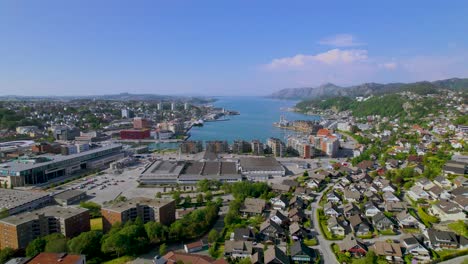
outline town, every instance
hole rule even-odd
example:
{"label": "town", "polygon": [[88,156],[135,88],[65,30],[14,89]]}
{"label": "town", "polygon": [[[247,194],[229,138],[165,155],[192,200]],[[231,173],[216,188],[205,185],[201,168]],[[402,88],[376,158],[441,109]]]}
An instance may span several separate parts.
{"label": "town", "polygon": [[[191,140],[186,137],[177,140],[177,150],[151,149],[147,146],[155,140],[170,140],[175,135],[187,135],[186,124],[175,125],[174,121],[153,118],[141,109],[135,113],[127,107],[120,111],[121,116],[109,120],[108,124],[126,124],[122,127],[98,126],[84,123],[80,126],[72,121],[76,114],[64,114],[61,119],[43,118],[52,115],[38,112],[23,118],[34,125],[22,126],[22,121],[16,121],[17,126],[5,128],[4,133],[17,140],[1,143],[0,187],[2,214],[0,221],[0,242],[2,262],[14,257],[14,263],[38,263],[42,259],[78,259],[87,263],[111,263],[116,260],[134,263],[206,262],[215,263],[432,263],[467,254],[468,157],[465,153],[467,126],[455,124],[457,117],[467,109],[452,101],[460,102],[461,98],[450,94],[438,100],[448,105],[445,109],[451,117],[432,115],[423,123],[404,123],[389,116],[354,117],[351,111],[335,113],[335,117],[314,121],[287,121],[283,118],[276,125],[299,132],[284,139],[270,138],[265,142],[258,140],[236,140],[230,144],[225,140]],[[6,102],[9,114],[20,115],[21,110]],[[65,101],[58,104],[69,112],[77,103],[72,101],[69,107]],[[97,103],[122,107],[123,102],[103,102]],[[192,106],[213,113],[213,107]],[[186,103],[179,111],[189,110]],[[201,118],[197,113],[191,120]],[[56,103],[44,101],[40,105]]]}

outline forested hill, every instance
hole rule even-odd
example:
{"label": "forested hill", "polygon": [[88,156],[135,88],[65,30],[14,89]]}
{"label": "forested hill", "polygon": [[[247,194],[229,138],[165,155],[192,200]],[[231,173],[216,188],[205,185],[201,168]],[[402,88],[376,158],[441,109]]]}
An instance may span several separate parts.
{"label": "forested hill", "polygon": [[340,96],[349,97],[379,95],[409,91],[418,94],[434,94],[444,89],[453,90],[468,90],[468,78],[453,78],[451,79],[441,80],[432,82],[422,81],[424,82],[406,83],[391,83],[387,84],[373,83],[366,83],[354,86],[344,87],[339,86],[329,83],[317,87],[297,88],[289,88],[281,90],[270,95],[271,98],[286,99],[298,99],[302,100],[309,99],[323,99]]}

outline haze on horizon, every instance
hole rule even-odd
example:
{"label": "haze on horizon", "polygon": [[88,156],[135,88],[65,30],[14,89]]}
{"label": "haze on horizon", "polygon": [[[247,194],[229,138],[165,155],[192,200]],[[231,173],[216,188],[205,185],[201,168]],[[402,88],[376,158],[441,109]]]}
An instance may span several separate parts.
{"label": "haze on horizon", "polygon": [[29,1],[6,0],[0,3],[0,95],[97,95],[127,92],[178,95],[265,95],[284,88],[314,86],[329,82],[339,85],[351,85],[366,82],[406,82],[443,79],[454,77],[468,77],[468,16],[468,1],[366,1],[362,2],[348,1],[186,1],[61,1],[57,0]]}

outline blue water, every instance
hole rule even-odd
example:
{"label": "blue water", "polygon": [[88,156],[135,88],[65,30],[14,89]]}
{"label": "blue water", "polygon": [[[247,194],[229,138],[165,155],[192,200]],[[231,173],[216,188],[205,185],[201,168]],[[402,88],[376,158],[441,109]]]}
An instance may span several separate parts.
{"label": "blue water", "polygon": [[223,107],[228,110],[240,111],[240,115],[232,116],[227,116],[231,120],[226,121],[210,122],[205,122],[203,127],[193,127],[190,131],[191,135],[190,140],[226,140],[231,143],[235,140],[239,139],[248,140],[258,139],[265,143],[269,137],[275,137],[283,139],[294,132],[278,128],[273,126],[273,123],[279,121],[282,114],[288,121],[299,120],[318,120],[319,116],[312,116],[291,112],[285,111],[285,108],[294,106],[297,102],[288,100],[281,100],[259,97],[217,97],[217,101],[213,105],[217,107]]}

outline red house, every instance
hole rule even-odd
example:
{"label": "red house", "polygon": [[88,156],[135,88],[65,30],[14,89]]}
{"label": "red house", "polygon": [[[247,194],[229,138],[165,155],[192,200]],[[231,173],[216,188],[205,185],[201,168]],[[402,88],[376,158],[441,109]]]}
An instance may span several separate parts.
{"label": "red house", "polygon": [[342,242],[338,244],[340,251],[345,252],[349,252],[354,256],[362,256],[366,255],[367,251],[367,246],[366,248],[365,244],[358,240],[353,236],[352,235],[348,235]]}

